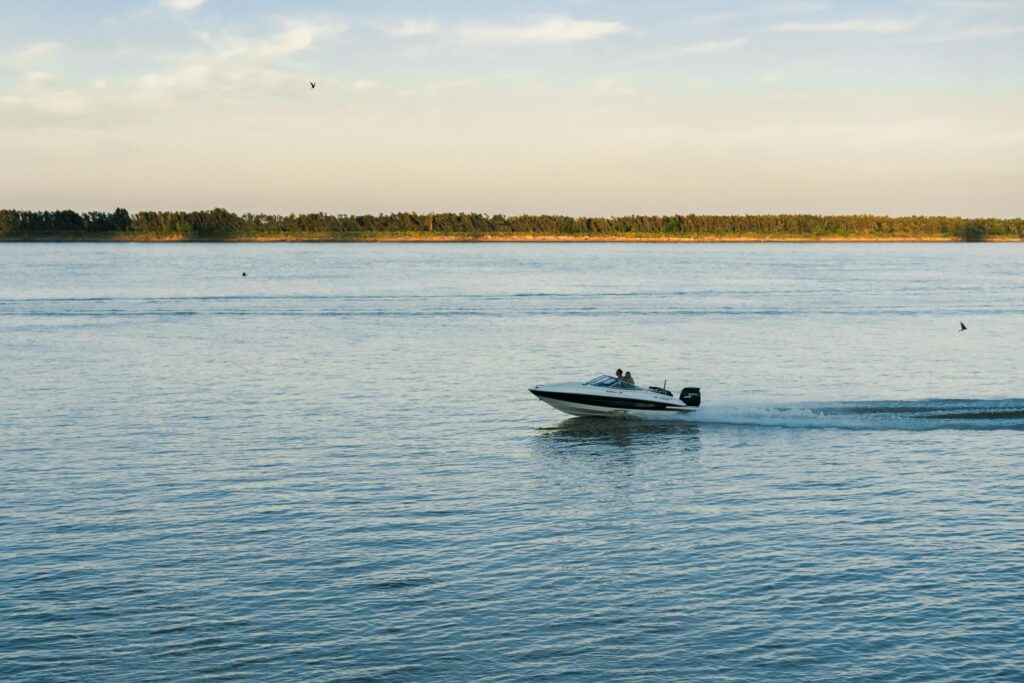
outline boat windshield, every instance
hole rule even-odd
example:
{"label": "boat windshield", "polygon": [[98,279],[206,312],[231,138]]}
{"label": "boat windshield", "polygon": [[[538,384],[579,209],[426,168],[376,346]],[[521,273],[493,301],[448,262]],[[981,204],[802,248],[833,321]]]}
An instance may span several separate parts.
{"label": "boat windshield", "polygon": [[605,388],[611,388],[631,390],[639,390],[640,387],[607,375],[601,375],[585,383],[588,385]]}

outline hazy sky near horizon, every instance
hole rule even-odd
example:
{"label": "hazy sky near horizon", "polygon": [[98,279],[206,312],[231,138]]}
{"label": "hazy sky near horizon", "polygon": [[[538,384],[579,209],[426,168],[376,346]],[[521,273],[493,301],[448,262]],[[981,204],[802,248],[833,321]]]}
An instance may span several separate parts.
{"label": "hazy sky near horizon", "polygon": [[193,0],[0,0],[0,208],[191,209],[221,206],[235,211],[361,213],[409,210],[592,215],[791,212],[1024,216],[1024,0],[740,0],[735,2],[646,0],[459,1]]}

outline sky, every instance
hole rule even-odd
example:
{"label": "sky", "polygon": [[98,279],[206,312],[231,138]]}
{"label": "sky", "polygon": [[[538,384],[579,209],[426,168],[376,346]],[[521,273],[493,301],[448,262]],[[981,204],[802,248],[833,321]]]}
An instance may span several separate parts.
{"label": "sky", "polygon": [[187,210],[222,207],[239,212],[371,213],[453,211],[586,215],[810,213],[1024,217],[1024,0],[630,0],[501,0],[291,0],[0,0],[0,208],[101,210]]}

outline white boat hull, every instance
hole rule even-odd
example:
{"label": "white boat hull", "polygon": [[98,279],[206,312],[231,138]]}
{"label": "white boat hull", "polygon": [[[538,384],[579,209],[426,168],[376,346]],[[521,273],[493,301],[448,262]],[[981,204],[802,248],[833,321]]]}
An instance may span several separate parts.
{"label": "white boat hull", "polygon": [[668,391],[655,387],[646,388],[624,383],[608,376],[601,376],[587,383],[570,383],[538,385],[529,390],[532,394],[555,409],[573,416],[596,416],[663,417],[681,413],[693,412],[700,403],[699,388],[686,388],[677,399]]}
{"label": "white boat hull", "polygon": [[655,417],[659,418],[671,414],[695,412],[696,408],[667,408],[659,410],[622,408],[588,405],[550,398],[540,397],[540,400],[554,408],[569,415],[585,417],[589,416],[602,417]]}

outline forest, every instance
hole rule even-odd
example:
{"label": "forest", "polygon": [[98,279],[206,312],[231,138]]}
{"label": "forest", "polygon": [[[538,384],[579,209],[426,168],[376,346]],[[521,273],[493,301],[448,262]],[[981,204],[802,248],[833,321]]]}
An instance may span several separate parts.
{"label": "forest", "polygon": [[739,240],[956,240],[969,242],[1024,239],[1024,219],[968,218],[936,216],[895,217],[864,215],[672,215],[668,216],[574,217],[554,215],[488,215],[476,213],[398,213],[374,215],[356,215],[315,213],[282,215],[233,213],[221,208],[199,211],[143,211],[133,214],[120,207],[112,212],[38,211],[0,210],[0,241],[312,241],[566,239],[735,241]]}

